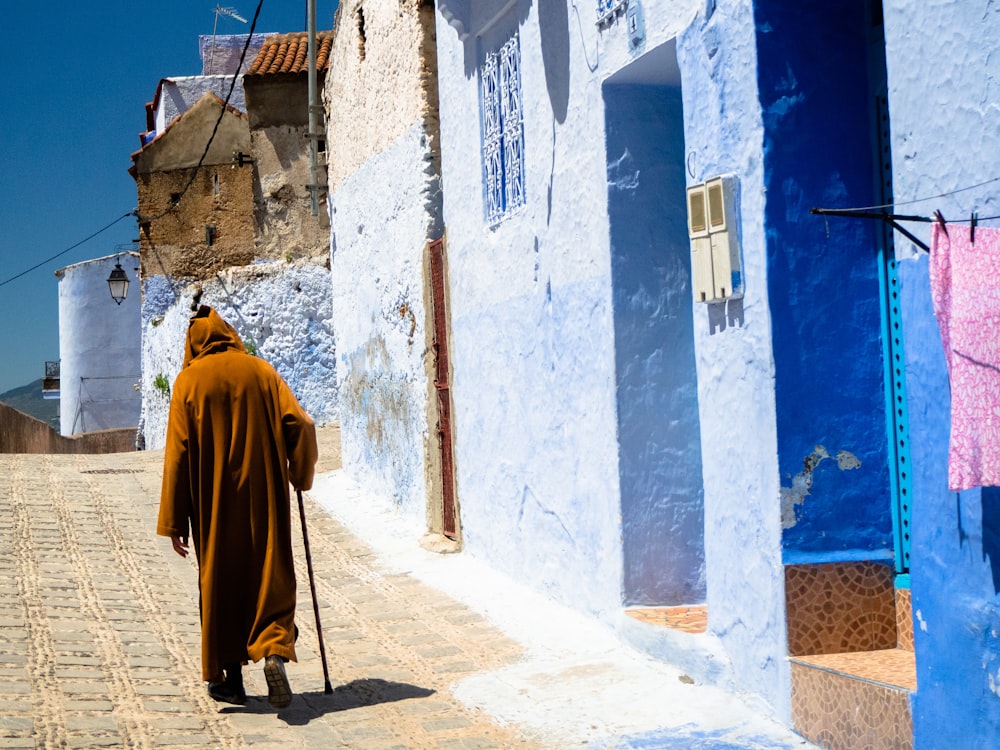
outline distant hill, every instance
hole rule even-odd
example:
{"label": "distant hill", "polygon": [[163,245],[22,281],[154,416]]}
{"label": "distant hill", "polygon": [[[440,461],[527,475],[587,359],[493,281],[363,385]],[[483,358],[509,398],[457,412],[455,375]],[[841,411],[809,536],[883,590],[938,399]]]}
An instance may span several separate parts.
{"label": "distant hill", "polygon": [[56,399],[48,400],[42,398],[42,379],[38,379],[30,384],[9,390],[0,395],[0,401],[30,416],[47,423],[58,431],[60,427],[59,408],[60,401]]}

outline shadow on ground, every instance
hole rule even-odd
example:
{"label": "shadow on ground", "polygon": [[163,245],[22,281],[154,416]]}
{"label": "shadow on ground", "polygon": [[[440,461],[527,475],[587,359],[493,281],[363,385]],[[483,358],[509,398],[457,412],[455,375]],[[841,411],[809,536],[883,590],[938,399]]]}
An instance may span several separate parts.
{"label": "shadow on ground", "polygon": [[[434,690],[409,684],[377,679],[361,679],[336,687],[331,695],[321,691],[297,693],[289,707],[277,711],[277,717],[289,725],[296,726],[308,724],[311,720],[327,714],[380,704],[427,697],[435,694]],[[266,697],[250,696],[244,706],[227,706],[219,712],[229,714],[250,713],[259,714],[276,712],[268,702]]]}

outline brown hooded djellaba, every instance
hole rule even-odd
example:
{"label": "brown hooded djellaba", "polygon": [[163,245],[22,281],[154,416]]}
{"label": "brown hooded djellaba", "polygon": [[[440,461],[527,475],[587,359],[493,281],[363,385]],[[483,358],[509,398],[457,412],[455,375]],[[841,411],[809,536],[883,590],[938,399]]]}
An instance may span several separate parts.
{"label": "brown hooded djellaba", "polygon": [[203,306],[191,321],[187,335],[184,365],[175,382],[170,407],[157,534],[191,538],[199,566],[203,680],[221,682],[223,664],[257,661],[272,654],[296,661],[294,642],[296,587],[291,544],[289,483],[302,491],[311,487],[317,454],[315,426],[282,378],[267,362],[247,353],[237,332],[213,310]]}

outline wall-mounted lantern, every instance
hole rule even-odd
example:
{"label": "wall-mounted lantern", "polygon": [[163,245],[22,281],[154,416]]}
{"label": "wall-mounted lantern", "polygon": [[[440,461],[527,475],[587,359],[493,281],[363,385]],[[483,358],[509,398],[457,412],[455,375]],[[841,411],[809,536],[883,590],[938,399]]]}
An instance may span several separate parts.
{"label": "wall-mounted lantern", "polygon": [[111,272],[107,281],[111,296],[119,306],[127,295],[127,291],[129,284],[129,280],[119,261]]}

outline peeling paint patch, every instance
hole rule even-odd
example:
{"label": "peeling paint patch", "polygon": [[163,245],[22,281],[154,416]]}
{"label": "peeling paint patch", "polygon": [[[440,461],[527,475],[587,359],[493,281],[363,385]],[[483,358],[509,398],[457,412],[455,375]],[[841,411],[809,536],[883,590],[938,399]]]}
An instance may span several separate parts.
{"label": "peeling paint patch", "polygon": [[837,453],[836,458],[838,467],[841,471],[857,469],[861,466],[860,460],[852,453],[842,450]]}
{"label": "peeling paint patch", "polygon": [[813,451],[804,458],[802,471],[795,475],[790,487],[781,487],[781,516],[782,528],[786,529],[794,527],[798,520],[796,512],[796,507],[804,502],[806,496],[810,494],[815,470],[826,459],[836,460],[838,468],[842,471],[858,469],[862,464],[855,454],[844,450],[838,451],[834,459],[823,445],[816,445]]}
{"label": "peeling paint patch", "polygon": [[999,696],[1000,696],[1000,668],[995,676],[991,672],[988,676],[989,686],[990,691]]}
{"label": "peeling paint patch", "polygon": [[921,610],[917,609],[915,614],[919,623],[919,626],[922,632],[928,632],[927,624],[922,615]]}

